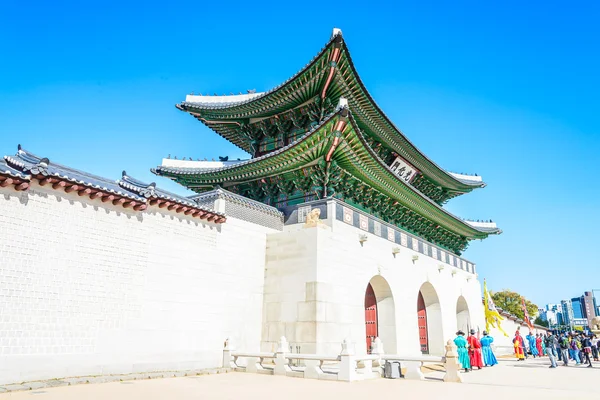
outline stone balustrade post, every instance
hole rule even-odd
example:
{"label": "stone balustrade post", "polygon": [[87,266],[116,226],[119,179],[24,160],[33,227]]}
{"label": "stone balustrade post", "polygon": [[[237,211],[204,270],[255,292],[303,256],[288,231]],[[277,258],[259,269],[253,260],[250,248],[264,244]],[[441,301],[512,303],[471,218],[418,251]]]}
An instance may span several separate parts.
{"label": "stone balustrade post", "polygon": [[407,379],[416,380],[423,380],[425,379],[424,375],[421,370],[421,368],[423,363],[419,361],[405,361],[404,364],[406,368],[405,378]]}
{"label": "stone balustrade post", "polygon": [[231,354],[234,349],[232,346],[232,342],[230,338],[227,338],[224,343],[223,353],[222,366],[224,368],[235,368],[235,365],[232,365],[232,358]]}
{"label": "stone balustrade post", "polygon": [[340,354],[340,360],[338,376],[338,380],[351,382],[357,380],[356,364],[356,360],[354,354],[354,345],[351,340],[347,338],[342,343],[342,350]]}
{"label": "stone balustrade post", "polygon": [[382,358],[385,353],[384,354],[384,349],[383,344],[380,338],[376,337],[373,341],[371,355],[375,355],[379,358],[373,361],[373,366],[378,367],[380,367],[384,365]]}
{"label": "stone balustrade post", "polygon": [[273,372],[274,375],[286,375],[287,373],[292,371],[289,365],[289,358],[286,357],[289,352],[289,344],[286,338],[282,336],[279,341],[275,359],[275,366]]}
{"label": "stone balustrade post", "polygon": [[457,353],[456,348],[452,340],[448,340],[448,341],[445,347],[446,351],[445,356],[445,368],[446,372],[443,378],[444,382],[451,382],[462,383],[462,377],[459,373],[461,366],[458,361],[458,357]]}
{"label": "stone balustrade post", "polygon": [[373,360],[360,360],[357,364],[357,374],[368,376],[372,375],[373,371]]}
{"label": "stone balustrade post", "polygon": [[322,368],[323,360],[304,360],[305,367],[303,377],[309,379],[320,379],[324,374]]}

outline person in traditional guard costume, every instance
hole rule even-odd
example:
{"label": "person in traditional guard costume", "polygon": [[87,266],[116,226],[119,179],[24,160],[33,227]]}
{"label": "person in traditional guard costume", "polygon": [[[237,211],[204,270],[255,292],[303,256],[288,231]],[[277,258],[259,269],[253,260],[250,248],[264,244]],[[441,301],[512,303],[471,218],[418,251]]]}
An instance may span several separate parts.
{"label": "person in traditional guard costume", "polygon": [[457,337],[454,340],[455,345],[457,346],[458,359],[463,369],[464,367],[465,372],[469,372],[471,369],[470,358],[469,360],[468,343],[464,337],[465,333],[460,330],[456,333]]}
{"label": "person in traditional guard costume", "polygon": [[513,343],[514,347],[516,356],[518,361],[521,361],[525,359],[524,350],[524,341],[518,330],[517,329]]}
{"label": "person in traditional guard costume", "polygon": [[494,339],[489,335],[487,331],[483,331],[483,338],[480,340],[482,348],[483,361],[485,366],[493,366],[498,364],[497,360],[490,345],[493,343]]}
{"label": "person in traditional guard costume", "polygon": [[475,336],[476,331],[471,328],[470,335],[467,340],[469,345],[469,356],[470,360],[471,368],[478,367],[478,369],[483,369],[483,364],[481,344],[480,340]]}

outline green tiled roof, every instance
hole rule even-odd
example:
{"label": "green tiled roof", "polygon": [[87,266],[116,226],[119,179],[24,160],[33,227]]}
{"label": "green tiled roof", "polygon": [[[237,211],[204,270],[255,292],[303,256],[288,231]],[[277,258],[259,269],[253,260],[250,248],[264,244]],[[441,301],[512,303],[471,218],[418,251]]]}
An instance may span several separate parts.
{"label": "green tiled roof", "polygon": [[[331,161],[336,163],[344,172],[364,183],[373,189],[439,226],[457,235],[470,239],[481,239],[495,233],[501,233],[498,229],[480,229],[471,225],[450,213],[418,191],[411,185],[398,178],[368,145],[359,127],[358,122],[347,108],[340,108],[326,118],[317,126],[297,141],[282,148],[261,157],[219,168],[195,168],[160,166],[153,170],[154,173],[168,177],[193,190],[202,191],[217,185],[224,187],[278,176],[315,165],[321,161],[331,149],[335,137],[340,137],[340,142],[331,155]],[[342,132],[334,130],[340,120],[349,122]]]}
{"label": "green tiled roof", "polygon": [[[279,86],[265,93],[255,93],[244,96],[192,97],[176,106],[180,109],[190,113],[221,135],[244,150],[251,152],[249,140],[243,131],[244,127],[258,120],[275,116],[319,100],[324,88],[326,88],[326,99],[335,105],[341,97],[346,98],[357,125],[365,135],[385,145],[415,167],[435,185],[446,189],[451,193],[448,198],[486,185],[479,178],[471,180],[464,176],[458,177],[444,170],[421,152],[390,120],[374,101],[357,73],[346,44],[340,32],[331,38],[324,48],[302,69],[291,78]],[[339,53],[337,62],[331,61],[336,48]],[[333,68],[334,74],[328,79]]]}

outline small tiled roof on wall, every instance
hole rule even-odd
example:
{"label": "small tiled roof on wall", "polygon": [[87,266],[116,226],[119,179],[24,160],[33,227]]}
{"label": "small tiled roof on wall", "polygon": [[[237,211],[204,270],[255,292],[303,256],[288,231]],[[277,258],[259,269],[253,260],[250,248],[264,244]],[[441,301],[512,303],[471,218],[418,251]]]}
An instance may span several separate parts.
{"label": "small tiled roof on wall", "polygon": [[0,187],[12,186],[18,191],[25,190],[29,187],[29,183],[31,176],[30,174],[23,172],[16,168],[11,167],[6,161],[5,159],[0,159]]}
{"label": "small tiled roof on wall", "polygon": [[42,186],[50,185],[55,190],[63,190],[67,193],[75,192],[80,196],[86,196],[92,199],[98,199],[105,203],[110,202],[114,205],[139,211],[145,210],[150,206],[156,206],[204,220],[217,224],[225,222],[227,217],[223,214],[202,206],[195,201],[157,188],[155,183],[147,184],[130,177],[124,171],[121,180],[115,181],[52,162],[47,158],[41,158],[25,150],[19,144],[17,153],[13,156],[6,156],[0,160],[0,187],[6,187],[12,185],[17,190],[28,190],[32,181],[36,181]]}
{"label": "small tiled roof on wall", "polygon": [[[525,324],[525,321],[512,314],[505,311],[499,307],[497,307],[497,309],[501,316],[502,316],[519,324]],[[542,325],[533,324],[533,327],[537,329],[545,330],[549,330],[549,328],[548,327],[540,326]]]}
{"label": "small tiled roof on wall", "polygon": [[254,209],[273,216],[283,219],[283,213],[277,209],[277,208],[258,201],[239,195],[218,187],[213,190],[189,197],[200,202],[213,201],[217,199],[223,198],[239,204],[251,209]]}

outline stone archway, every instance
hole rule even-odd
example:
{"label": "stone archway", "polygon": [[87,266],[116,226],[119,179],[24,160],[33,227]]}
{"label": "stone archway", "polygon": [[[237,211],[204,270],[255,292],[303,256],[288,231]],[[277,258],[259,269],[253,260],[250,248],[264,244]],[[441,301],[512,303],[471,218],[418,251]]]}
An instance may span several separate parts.
{"label": "stone archway", "polygon": [[[432,355],[440,356],[444,354],[444,342],[442,328],[442,316],[440,302],[435,289],[428,281],[421,286],[417,300],[417,314],[421,326],[419,330],[421,347],[422,352]],[[422,334],[426,334],[426,339],[421,338]]]}
{"label": "stone archway", "polygon": [[461,330],[467,334],[472,327],[469,308],[465,298],[463,296],[459,296],[456,307],[456,314],[457,330]]}
{"label": "stone archway", "polygon": [[370,280],[365,293],[365,311],[366,341],[367,351],[370,352],[371,341],[376,337],[380,338],[387,353],[395,353],[397,349],[396,338],[395,306],[392,291],[387,281],[382,277],[378,275]]}

